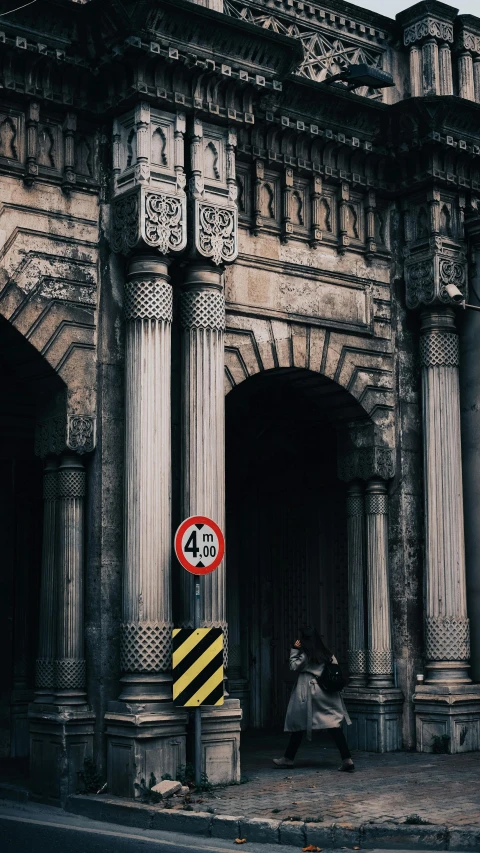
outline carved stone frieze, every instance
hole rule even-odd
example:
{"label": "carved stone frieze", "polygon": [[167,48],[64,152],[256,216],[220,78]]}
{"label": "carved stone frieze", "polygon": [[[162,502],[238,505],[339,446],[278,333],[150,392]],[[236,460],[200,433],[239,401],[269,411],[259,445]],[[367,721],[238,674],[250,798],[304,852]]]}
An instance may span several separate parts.
{"label": "carved stone frieze", "polygon": [[475,33],[464,30],[462,30],[457,40],[457,46],[458,48],[467,50],[474,54],[480,54],[480,35]]}
{"label": "carved stone frieze", "polygon": [[465,256],[461,253],[451,256],[435,252],[428,255],[413,255],[406,258],[405,265],[406,301],[408,307],[413,309],[421,305],[429,305],[436,302],[446,304],[451,304],[451,299],[446,291],[446,285],[453,284],[466,296],[467,266]]}
{"label": "carved stone frieze", "polygon": [[433,37],[445,42],[449,43],[453,42],[453,24],[431,17],[427,17],[414,23],[406,28],[404,32],[404,44],[408,46],[427,37]]}
{"label": "carved stone frieze", "polygon": [[186,246],[187,236],[186,198],[184,192],[163,192],[143,187],[139,187],[132,191],[116,198],[113,203],[111,238],[112,250],[127,255],[134,249],[141,245],[156,249],[163,255],[181,252]]}
{"label": "carved stone frieze", "polygon": [[68,449],[80,455],[94,451],[96,444],[96,420],[93,416],[81,415],[61,415],[38,422],[36,426],[35,439],[35,454],[42,458],[51,455],[59,455]]}
{"label": "carved stone frieze", "polygon": [[359,448],[339,455],[338,466],[338,478],[347,482],[357,479],[368,480],[374,477],[379,477],[385,480],[392,478],[395,474],[395,465],[394,450],[387,448]]}
{"label": "carved stone frieze", "polygon": [[209,201],[195,199],[195,248],[203,257],[211,258],[216,265],[233,262],[238,254],[238,238],[237,234],[238,226],[237,206],[217,205]]}

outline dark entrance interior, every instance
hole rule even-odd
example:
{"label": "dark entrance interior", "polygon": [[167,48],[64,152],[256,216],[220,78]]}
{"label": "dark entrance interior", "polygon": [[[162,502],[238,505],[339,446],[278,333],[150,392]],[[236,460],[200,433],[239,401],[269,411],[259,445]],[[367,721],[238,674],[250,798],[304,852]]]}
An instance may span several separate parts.
{"label": "dark entrance interior", "polygon": [[348,637],[345,487],[337,478],[336,425],[360,416],[359,406],[349,394],[328,379],[304,370],[286,369],[263,373],[243,383],[226,396],[227,542],[227,603],[229,627],[229,647],[244,679],[242,702],[246,726],[256,728],[282,728],[290,688],[285,680],[289,651],[301,624],[315,624],[345,667]]}
{"label": "dark entrance interior", "polygon": [[11,760],[26,760],[29,752],[28,704],[33,700],[37,638],[38,631],[42,525],[42,462],[34,453],[35,424],[38,411],[57,393],[63,389],[63,383],[35,349],[4,319],[0,318],[0,539],[2,552],[0,562],[0,727],[0,756],[3,766]]}

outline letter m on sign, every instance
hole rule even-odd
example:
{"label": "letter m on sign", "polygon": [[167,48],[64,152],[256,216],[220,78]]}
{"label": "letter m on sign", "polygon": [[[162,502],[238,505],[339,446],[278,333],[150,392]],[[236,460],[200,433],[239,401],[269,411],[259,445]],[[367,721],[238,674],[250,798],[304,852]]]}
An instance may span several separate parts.
{"label": "letter m on sign", "polygon": [[224,704],[223,671],[223,633],[221,628],[173,629],[173,657],[172,664],[173,686],[173,699],[177,705],[185,707],[218,706]]}

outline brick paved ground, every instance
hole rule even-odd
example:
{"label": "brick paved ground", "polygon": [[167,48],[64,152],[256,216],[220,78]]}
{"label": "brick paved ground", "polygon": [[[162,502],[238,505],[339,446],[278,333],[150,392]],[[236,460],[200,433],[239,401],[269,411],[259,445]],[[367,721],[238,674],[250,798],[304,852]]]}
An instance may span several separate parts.
{"label": "brick paved ground", "polygon": [[242,737],[242,775],[249,779],[244,784],[216,789],[213,795],[193,799],[192,807],[200,812],[213,807],[216,813],[254,817],[268,817],[282,820],[295,816],[300,820],[323,818],[324,823],[345,822],[357,825],[366,822],[404,822],[409,815],[416,815],[432,824],[480,826],[480,754],[440,755],[401,752],[382,755],[371,753],[355,753],[356,772],[352,774],[336,772],[339,763],[338,753],[323,741],[301,744],[295,768],[277,769],[272,765],[272,758],[282,755],[285,745],[285,736],[262,736]]}

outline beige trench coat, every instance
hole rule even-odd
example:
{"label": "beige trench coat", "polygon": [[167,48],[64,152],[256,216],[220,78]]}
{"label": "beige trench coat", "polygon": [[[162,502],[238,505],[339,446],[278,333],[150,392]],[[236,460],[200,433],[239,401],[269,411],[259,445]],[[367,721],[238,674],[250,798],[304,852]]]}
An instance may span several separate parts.
{"label": "beige trench coat", "polygon": [[[309,664],[306,654],[299,649],[291,648],[289,661],[291,670],[299,672],[297,681],[292,691],[286,713],[284,731],[307,731],[307,739],[311,740],[311,731],[339,727],[344,719],[349,726],[351,722],[341,692],[329,693],[320,688],[314,676],[323,673],[324,664]],[[337,663],[336,657],[332,660]]]}

